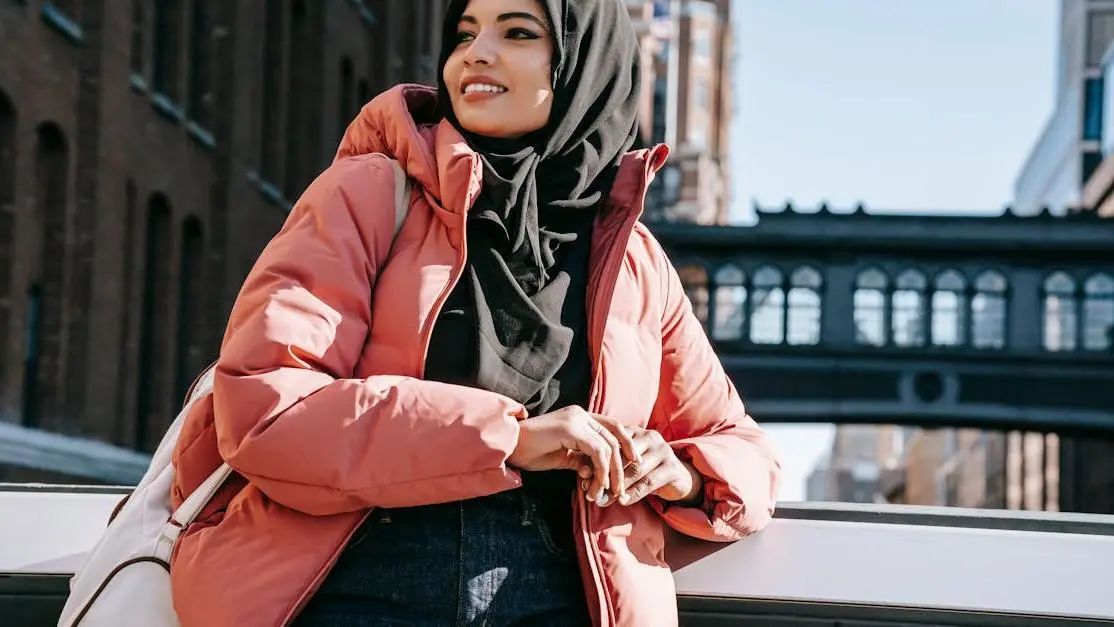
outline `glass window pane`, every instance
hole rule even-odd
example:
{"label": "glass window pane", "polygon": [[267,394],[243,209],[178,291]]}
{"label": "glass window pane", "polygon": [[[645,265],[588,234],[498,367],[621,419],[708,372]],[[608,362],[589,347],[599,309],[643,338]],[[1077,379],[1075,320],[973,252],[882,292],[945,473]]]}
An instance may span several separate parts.
{"label": "glass window pane", "polygon": [[927,287],[927,281],[923,273],[916,270],[906,270],[899,275],[896,281],[896,285],[897,289],[906,290],[924,291]]}
{"label": "glass window pane", "polygon": [[760,344],[779,344],[783,342],[784,336],[784,309],[785,303],[784,292],[780,287],[772,288],[760,288],[756,287],[753,291],[753,300],[750,333],[750,338],[753,343]]}
{"label": "glass window pane", "polygon": [[794,271],[791,278],[791,285],[794,287],[806,287],[818,290],[822,284],[822,278],[820,273],[816,270],[810,267],[801,267]]}
{"label": "glass window pane", "polygon": [[754,275],[754,287],[781,287],[783,281],[781,271],[776,268],[765,266],[757,270]]}
{"label": "glass window pane", "polygon": [[932,297],[932,343],[937,346],[958,346],[965,343],[966,317],[965,297],[962,293],[954,291],[936,291]]}
{"label": "glass window pane", "polygon": [[885,302],[885,295],[881,290],[873,289],[857,289],[854,294],[854,319],[856,343],[861,345],[882,346],[886,345]]}
{"label": "glass window pane", "polygon": [[982,292],[1005,292],[1007,285],[1006,279],[1001,273],[994,271],[985,271],[978,276],[976,280],[976,290]]}
{"label": "glass window pane", "polygon": [[879,270],[874,268],[870,268],[859,273],[856,280],[856,286],[862,288],[880,290],[886,289],[888,282],[887,276]]}
{"label": "glass window pane", "polygon": [[923,294],[919,291],[911,290],[899,290],[894,292],[892,304],[892,330],[894,343],[899,346],[923,346],[925,342],[925,335]]}
{"label": "glass window pane", "polygon": [[788,300],[788,323],[787,342],[792,345],[819,345],[821,333],[821,317],[822,301],[820,295],[815,289],[804,287],[794,287],[789,291]]}
{"label": "glass window pane", "polygon": [[934,289],[941,291],[946,291],[963,292],[966,288],[966,280],[960,273],[954,270],[947,270],[937,276],[934,282]]}
{"label": "glass window pane", "polygon": [[1102,351],[1109,351],[1114,341],[1114,280],[1108,274],[1100,273],[1087,278],[1084,288],[1085,295],[1083,307],[1083,350]]}
{"label": "glass window pane", "polygon": [[1051,351],[1068,351],[1075,350],[1076,345],[1077,318],[1075,296],[1050,293],[1045,295],[1044,304],[1044,321],[1043,336],[1045,349]]}
{"label": "glass window pane", "polygon": [[1006,298],[998,294],[980,292],[973,297],[971,306],[972,314],[972,343],[975,348],[986,349],[1001,349],[1005,347],[1006,307]]}
{"label": "glass window pane", "polygon": [[1075,282],[1070,276],[1063,272],[1056,272],[1049,276],[1044,283],[1044,291],[1051,294],[1072,295],[1075,290]]}
{"label": "glass window pane", "polygon": [[713,333],[714,338],[720,340],[737,340],[743,337],[746,309],[746,288],[740,285],[721,285],[716,288],[715,307],[715,317]]}
{"label": "glass window pane", "polygon": [[728,264],[718,269],[715,274],[715,280],[717,284],[721,286],[728,285],[745,285],[745,273],[738,267],[732,264]]}

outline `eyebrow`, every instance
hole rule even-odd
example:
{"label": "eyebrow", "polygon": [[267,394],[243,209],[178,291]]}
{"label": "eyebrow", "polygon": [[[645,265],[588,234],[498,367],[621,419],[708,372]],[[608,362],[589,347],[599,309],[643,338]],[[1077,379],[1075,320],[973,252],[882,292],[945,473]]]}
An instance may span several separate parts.
{"label": "eyebrow", "polygon": [[[544,29],[548,28],[544,21],[532,14],[527,12],[507,12],[499,15],[496,20],[498,22],[503,22],[515,19],[524,19],[535,23],[540,27]],[[463,22],[478,25],[478,20],[474,17],[470,15],[462,15],[459,22]]]}

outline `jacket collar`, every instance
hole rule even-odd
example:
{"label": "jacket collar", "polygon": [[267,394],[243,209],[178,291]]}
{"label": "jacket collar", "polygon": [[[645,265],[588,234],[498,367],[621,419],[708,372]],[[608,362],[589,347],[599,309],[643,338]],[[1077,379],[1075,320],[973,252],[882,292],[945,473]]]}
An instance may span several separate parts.
{"label": "jacket collar", "polygon": [[[365,105],[347,129],[334,158],[338,159],[376,152],[385,154],[397,160],[412,179],[424,188],[427,198],[445,213],[463,216],[475,201],[482,182],[480,159],[453,127],[439,117],[435,89],[421,85],[403,84],[384,92]],[[647,188],[668,157],[669,149],[660,144],[651,148],[629,152],[623,159],[604,211],[642,211]]]}

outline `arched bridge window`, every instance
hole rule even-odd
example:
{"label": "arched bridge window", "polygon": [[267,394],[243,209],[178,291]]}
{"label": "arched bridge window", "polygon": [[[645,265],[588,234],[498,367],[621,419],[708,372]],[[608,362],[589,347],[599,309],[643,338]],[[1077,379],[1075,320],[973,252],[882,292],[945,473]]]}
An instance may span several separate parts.
{"label": "arched bridge window", "polygon": [[747,299],[746,276],[742,269],[732,264],[728,264],[718,269],[715,274],[715,310],[713,336],[715,340],[740,340],[743,336],[746,313]]}
{"label": "arched bridge window", "polygon": [[1001,273],[988,269],[977,276],[975,282],[975,293],[971,302],[971,339],[974,347],[980,349],[1001,349],[1005,347],[1007,314],[1006,299],[1007,281]]}
{"label": "arched bridge window", "polygon": [[908,347],[924,346],[925,342],[925,292],[928,284],[924,274],[917,270],[909,269],[902,272],[895,281],[895,290],[892,297],[892,330],[894,345]]}
{"label": "arched bridge window", "polygon": [[689,300],[696,316],[702,324],[706,325],[708,317],[708,278],[706,269],[698,264],[687,264],[678,268],[678,274],[682,283],[685,293]]}
{"label": "arched bridge window", "polygon": [[773,266],[765,266],[755,270],[752,286],[750,341],[756,344],[779,344],[784,341],[785,333],[784,323],[785,299],[783,273]]}
{"label": "arched bridge window", "polygon": [[1114,278],[1104,272],[1093,275],[1087,279],[1084,285],[1083,320],[1083,349],[1091,351],[1110,351],[1114,342]]}
{"label": "arched bridge window", "polygon": [[1076,281],[1063,271],[1050,274],[1043,283],[1043,340],[1044,348],[1049,351],[1070,351],[1076,349],[1077,321]]}
{"label": "arched bridge window", "polygon": [[821,334],[821,323],[822,301],[820,290],[822,283],[821,274],[813,268],[807,266],[796,269],[791,276],[788,297],[787,328],[787,342],[792,345],[819,345]]}
{"label": "arched bridge window", "polygon": [[945,270],[934,279],[931,304],[932,310],[931,336],[933,346],[958,346],[966,343],[967,320],[966,291],[967,286],[966,279],[956,270]]}
{"label": "arched bridge window", "polygon": [[857,276],[853,304],[856,343],[873,346],[884,346],[887,342],[887,300],[886,295],[889,285],[889,280],[886,274],[874,267],[861,271]]}

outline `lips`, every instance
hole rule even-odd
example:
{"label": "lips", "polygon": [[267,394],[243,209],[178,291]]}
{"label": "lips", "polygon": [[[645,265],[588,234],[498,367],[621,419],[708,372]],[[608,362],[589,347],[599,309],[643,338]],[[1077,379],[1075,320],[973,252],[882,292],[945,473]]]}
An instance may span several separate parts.
{"label": "lips", "polygon": [[461,81],[461,91],[466,94],[477,94],[481,93],[488,94],[495,94],[504,93],[508,91],[507,87],[491,78],[484,76],[473,76],[465,79]]}

